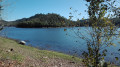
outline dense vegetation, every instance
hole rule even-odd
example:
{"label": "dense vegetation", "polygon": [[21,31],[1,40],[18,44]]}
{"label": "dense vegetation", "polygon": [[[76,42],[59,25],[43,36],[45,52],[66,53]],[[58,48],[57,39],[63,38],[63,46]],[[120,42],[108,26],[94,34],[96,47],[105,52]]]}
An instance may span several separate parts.
{"label": "dense vegetation", "polygon": [[[86,30],[87,32],[87,36],[82,32],[80,31],[82,30],[78,30],[76,33],[78,37],[79,38],[85,40],[86,43],[83,44],[88,46],[85,47],[87,47],[85,51],[83,51],[82,55],[84,60],[83,60],[85,64],[89,67],[108,67],[107,64],[106,60],[105,59],[107,55],[108,57],[108,53],[112,53],[107,49],[110,47],[115,46],[114,43],[115,45],[114,41],[118,38],[120,37],[119,34],[118,27],[115,26],[115,24],[117,25],[119,21],[118,19],[117,21],[117,18],[114,19],[113,17],[118,17],[116,15],[116,14],[111,15],[108,11],[113,12],[115,12],[111,9],[115,8],[114,9],[117,7],[111,7],[111,5],[114,5],[116,1],[116,0],[112,1],[114,0],[85,0],[88,4],[87,3],[88,10],[88,12],[87,10],[90,20],[89,18],[89,22],[88,24],[92,27],[88,30]],[[117,57],[114,53],[113,56],[115,56],[116,61],[120,60],[119,59],[119,57]],[[111,20],[109,17],[112,17],[112,18]],[[120,14],[118,13],[117,13],[118,15]],[[115,62],[114,62],[112,63],[117,63]],[[117,33],[118,35],[115,34]]]}
{"label": "dense vegetation", "polygon": [[120,18],[114,18],[112,19],[115,24],[115,25],[120,26]]}
{"label": "dense vegetation", "polygon": [[[36,27],[34,28],[43,27],[67,27],[76,26],[76,27],[89,25],[90,26],[91,26],[91,22],[89,22],[89,19],[81,20],[74,21],[70,20],[67,19],[57,14],[51,13],[53,14],[47,13],[49,14],[37,14],[33,16],[32,17],[19,19],[15,21],[9,21],[9,22],[2,20],[0,21],[0,25],[8,26],[12,26],[26,28],[31,28]],[[115,25],[119,25],[120,27],[120,19],[118,18],[112,18],[111,20],[113,21]]]}
{"label": "dense vegetation", "polygon": [[74,21],[67,19],[66,18],[54,13],[50,13],[46,14],[37,14],[28,18],[24,18],[16,20],[17,21],[12,21],[4,25],[8,26],[12,26],[26,28],[31,28],[35,27],[33,28],[46,27],[65,27],[78,26],[76,27],[81,26],[83,26],[88,25],[88,21],[90,21],[88,19],[84,20],[80,20]]}
{"label": "dense vegetation", "polygon": [[[4,25],[5,26],[9,26],[10,24],[9,22],[8,24],[8,22],[4,20],[0,20],[0,26]],[[12,25],[13,24],[11,24],[11,25]]]}
{"label": "dense vegetation", "polygon": [[57,14],[52,14],[54,13],[50,14],[49,13],[47,14],[37,14],[29,18],[25,18],[14,21],[17,22],[17,25],[15,26],[20,27],[65,27],[66,25],[69,26],[71,26],[67,23],[71,21],[69,20],[68,20],[65,18]]}
{"label": "dense vegetation", "polygon": [[[51,13],[52,14],[49,13],[47,14],[37,14],[28,18],[25,18],[14,21],[12,24],[12,26],[21,27],[26,28],[37,27],[35,28],[42,27],[64,27],[68,26],[66,27],[76,26],[76,27],[80,26],[84,26],[88,25],[91,26],[91,22],[89,22],[89,19],[81,20],[74,21],[70,20],[67,19],[57,14]],[[120,25],[119,21],[120,23],[120,19],[118,18],[113,18],[115,19],[110,19],[113,20],[116,25]],[[10,23],[7,25],[11,25]]]}

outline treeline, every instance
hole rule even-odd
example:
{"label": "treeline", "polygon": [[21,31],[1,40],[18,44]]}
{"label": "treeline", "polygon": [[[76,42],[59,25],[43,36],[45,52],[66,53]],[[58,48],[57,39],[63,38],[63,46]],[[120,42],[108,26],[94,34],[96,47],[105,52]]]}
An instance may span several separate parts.
{"label": "treeline", "polygon": [[[70,27],[75,26],[73,27],[87,26],[91,26],[91,22],[90,24],[89,19],[81,20],[77,19],[79,20],[75,21],[69,20],[57,14],[51,13],[52,14],[49,13],[47,14],[37,14],[28,18],[25,18],[19,19],[15,21],[8,22],[3,20],[0,21],[0,25],[8,26],[12,26],[24,28],[32,28],[47,27]],[[120,19],[118,18],[113,18],[111,19],[115,25],[120,26]]]}
{"label": "treeline", "polygon": [[51,13],[53,14],[47,13],[49,14],[37,14],[29,18],[25,18],[14,21],[16,22],[16,27],[30,28],[28,27],[32,28],[33,26],[34,28],[37,27],[35,28],[42,27],[63,27],[75,25],[68,22],[73,22],[57,14]]}
{"label": "treeline", "polygon": [[18,27],[27,28],[32,28],[47,27],[74,27],[72,26],[76,27],[88,25],[88,21],[90,20],[81,20],[73,21],[66,18],[57,14],[53,13],[50,13],[46,14],[37,14],[31,17],[27,18],[20,19],[13,22],[14,26]]}
{"label": "treeline", "polygon": [[0,20],[0,26],[8,26],[8,22],[4,20]]}

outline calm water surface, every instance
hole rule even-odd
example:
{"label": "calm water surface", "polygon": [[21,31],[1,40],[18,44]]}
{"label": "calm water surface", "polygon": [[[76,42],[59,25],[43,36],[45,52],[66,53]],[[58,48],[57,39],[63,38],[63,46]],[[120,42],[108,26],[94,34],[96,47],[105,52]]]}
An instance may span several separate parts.
{"label": "calm water surface", "polygon": [[[77,27],[73,29],[74,28],[20,28],[10,27],[6,27],[5,29],[1,31],[1,35],[7,36],[7,37],[16,39],[21,40],[25,40],[27,43],[27,45],[31,44],[32,46],[41,48],[42,49],[51,50],[65,53],[75,55],[73,54],[81,55],[81,54],[83,50],[87,50],[86,47],[85,43],[86,43],[85,41],[76,36],[75,32],[73,32],[78,30],[78,28]],[[120,45],[115,41],[114,41],[117,45],[117,47],[115,47],[113,46],[108,48],[108,51],[111,52],[112,52],[120,53],[120,52],[118,52],[118,49],[120,49]],[[80,27],[81,31],[86,37],[91,37],[87,34],[87,30],[90,28],[81,27],[81,29]],[[107,58],[108,60],[112,60],[115,59],[110,57],[112,57],[110,53],[107,53],[108,54]],[[64,29],[67,29],[67,31],[64,31]],[[113,57],[117,56],[119,56],[117,54]],[[109,58],[111,59],[108,59]]]}
{"label": "calm water surface", "polygon": [[1,34],[10,38],[18,39],[19,40],[23,40],[27,41],[28,46],[30,44],[35,47],[39,47],[43,49],[51,50],[67,53],[71,53],[77,50],[78,51],[80,50],[77,48],[83,49],[85,48],[84,43],[86,43],[82,40],[76,37],[72,28],[67,28],[67,32],[66,30],[65,32],[64,29],[66,29],[66,28],[18,28],[12,27],[8,27],[4,29],[1,33]]}

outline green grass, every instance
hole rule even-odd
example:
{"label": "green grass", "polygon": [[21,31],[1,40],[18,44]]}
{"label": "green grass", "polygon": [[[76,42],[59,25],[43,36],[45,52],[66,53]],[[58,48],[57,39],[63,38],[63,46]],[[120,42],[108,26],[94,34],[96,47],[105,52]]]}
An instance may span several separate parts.
{"label": "green grass", "polygon": [[1,53],[1,58],[0,59],[3,59],[1,60],[5,59],[6,61],[6,59],[13,60],[17,60],[18,62],[22,62],[24,58],[22,55],[13,53]]}
{"label": "green grass", "polygon": [[[77,57],[72,58],[74,57],[66,54],[65,54],[53,51],[44,50],[40,50],[36,48],[28,46],[18,44],[17,42],[13,40],[0,37],[0,60],[8,60],[6,59],[18,61],[18,63],[20,63],[24,62],[25,59],[29,57],[29,58],[37,60],[41,60],[42,62],[47,63],[48,60],[51,59],[57,59],[55,58],[60,59],[62,59],[71,61],[75,62],[79,64],[82,62],[82,59],[81,59]],[[108,67],[120,67],[118,66],[113,66],[109,65]],[[10,50],[12,47],[13,51],[9,52],[7,51]],[[46,57],[48,58],[43,58]]]}
{"label": "green grass", "polygon": [[[67,55],[65,54],[52,51],[44,50],[40,50],[33,47],[22,45],[19,44],[13,40],[0,37],[0,59],[5,59],[16,60],[20,62],[21,62],[27,57],[29,57],[35,59],[40,59],[44,60],[46,59],[42,57],[47,57],[53,59],[51,58],[56,58],[68,60],[77,62],[81,62],[81,59],[76,57],[73,58],[73,56]],[[8,52],[6,52],[10,49],[12,48],[14,51]]]}

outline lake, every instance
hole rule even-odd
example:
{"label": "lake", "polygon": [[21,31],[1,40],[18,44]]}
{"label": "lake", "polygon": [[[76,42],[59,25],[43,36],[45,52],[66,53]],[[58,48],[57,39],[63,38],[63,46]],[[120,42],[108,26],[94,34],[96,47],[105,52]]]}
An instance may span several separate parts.
{"label": "lake", "polygon": [[[87,31],[90,29],[86,27],[82,27],[68,28],[19,28],[11,27],[7,27],[5,28],[1,31],[1,35],[3,36],[7,36],[5,37],[21,40],[23,40],[27,42],[27,45],[31,45],[31,46],[40,48],[41,49],[50,50],[64,53],[74,55],[79,55],[77,56],[81,55],[82,51],[86,51],[87,50],[86,46],[86,42],[85,41],[81,39],[77,36],[76,35],[77,30],[80,28],[80,32],[86,36],[86,37],[90,37],[87,33]],[[119,43],[115,42],[118,41],[116,40],[113,42],[116,43],[117,47],[115,47],[113,46],[108,48],[108,52],[107,55],[109,56],[106,56],[106,60],[112,61],[116,59],[114,57],[118,56],[120,55],[116,54],[113,56],[111,56],[111,52],[114,53],[112,52],[120,53],[118,50],[119,48],[120,50],[120,46]],[[119,41],[119,38],[118,40]]]}

